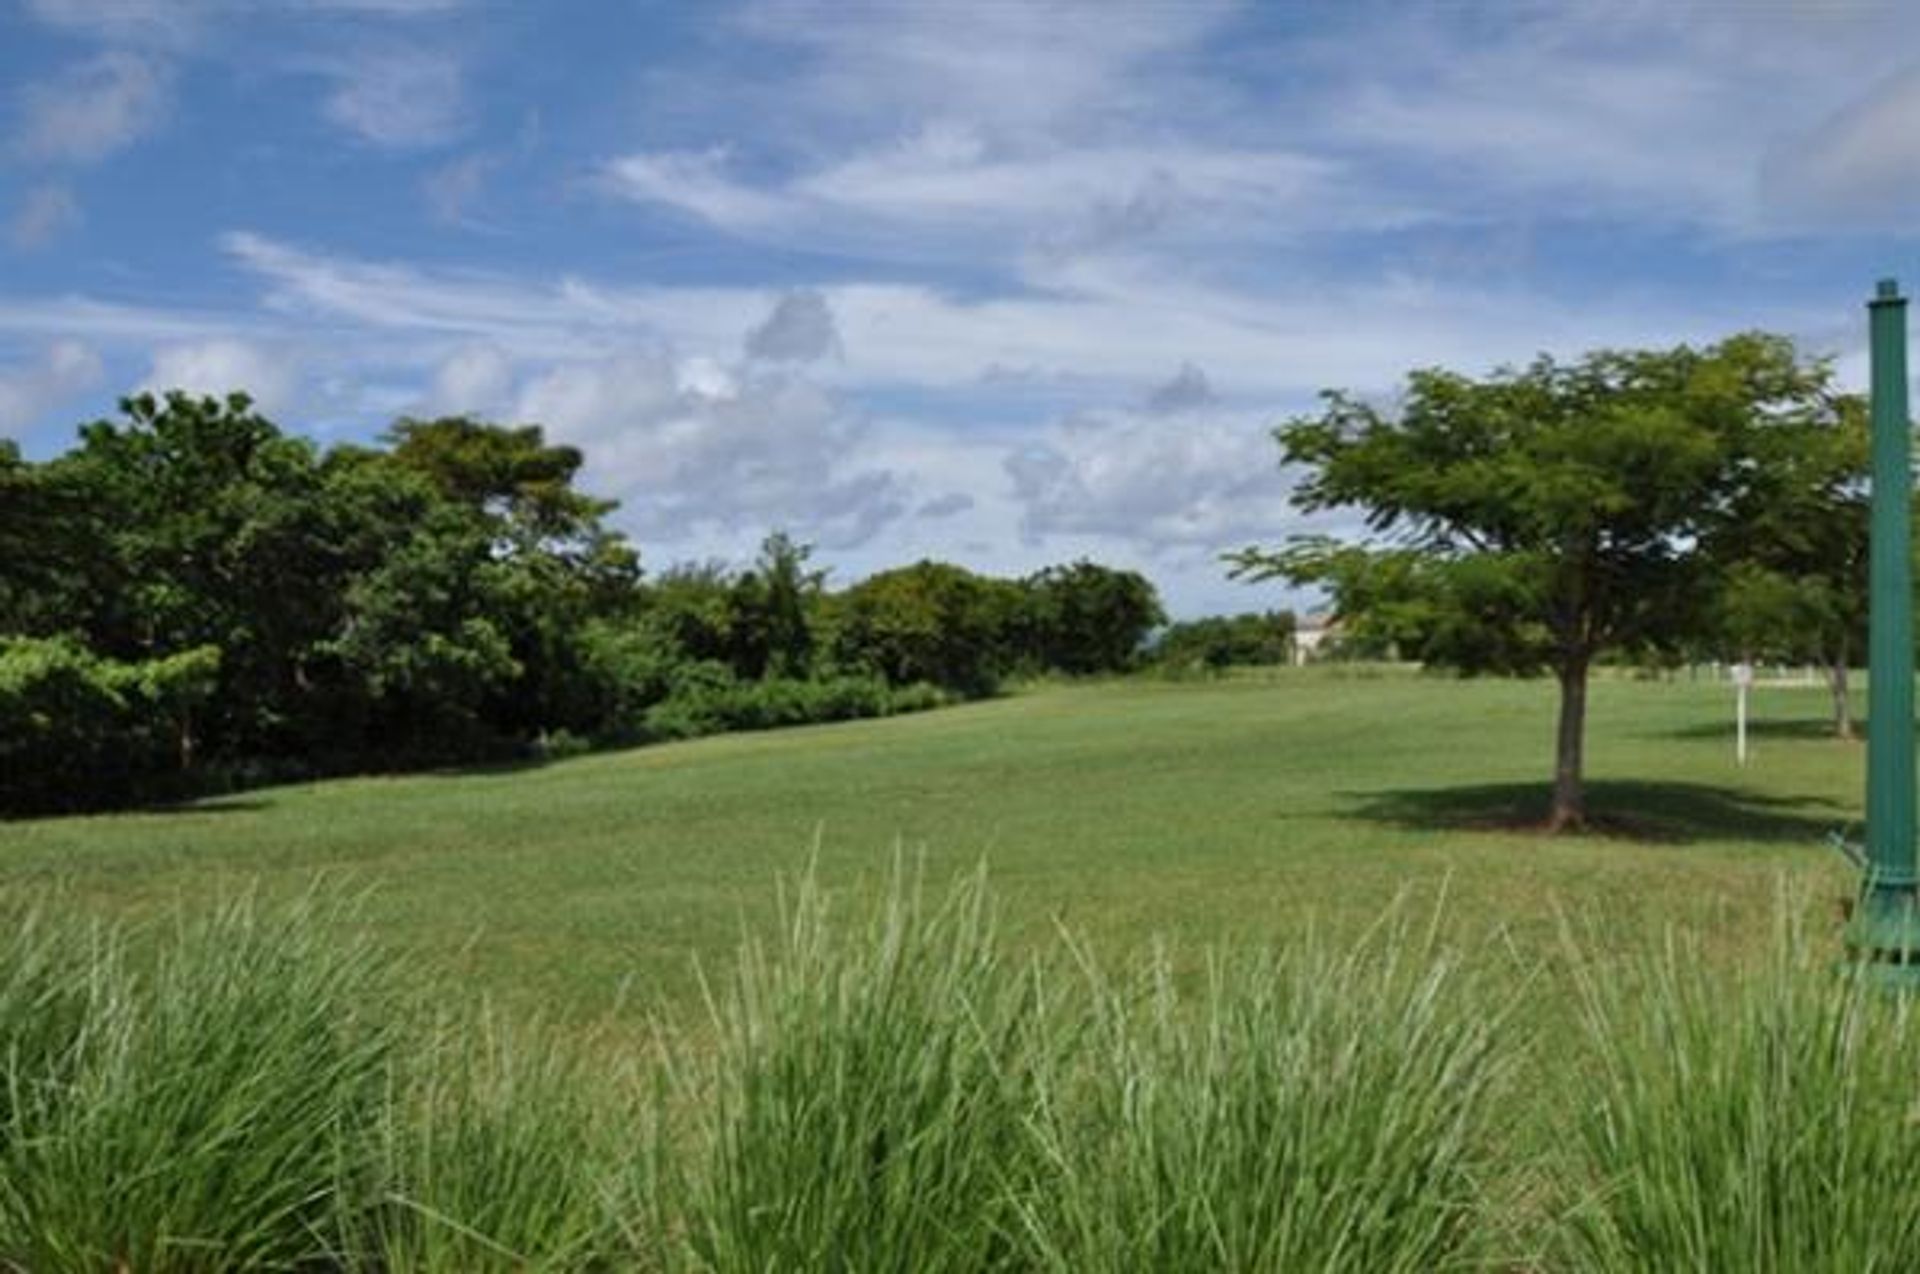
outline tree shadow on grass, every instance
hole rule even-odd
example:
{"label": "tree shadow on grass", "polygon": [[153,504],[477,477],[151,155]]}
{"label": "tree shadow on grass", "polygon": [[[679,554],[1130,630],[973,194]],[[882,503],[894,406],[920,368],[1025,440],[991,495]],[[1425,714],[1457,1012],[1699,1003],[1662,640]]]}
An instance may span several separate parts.
{"label": "tree shadow on grass", "polygon": [[132,811],[147,815],[215,815],[262,811],[273,805],[270,800],[252,797],[214,796],[201,798],[187,798],[174,802],[132,807]]}
{"label": "tree shadow on grass", "polygon": [[[1857,815],[1818,797],[1777,796],[1703,784],[1631,780],[1592,780],[1586,786],[1589,825],[1585,833],[1657,843],[1683,844],[1706,840],[1821,843],[1831,833],[1857,821]],[[1350,812],[1360,818],[1416,830],[1542,832],[1551,800],[1549,783],[1510,783],[1427,789],[1403,789],[1344,794],[1356,802]]]}
{"label": "tree shadow on grass", "polygon": [[[1807,718],[1751,719],[1748,724],[1749,738],[1843,742],[1835,734],[1831,718]],[[1695,740],[1723,740],[1731,744],[1736,734],[1735,721],[1729,720],[1701,722],[1670,730],[1660,731],[1655,737]],[[1868,721],[1863,716],[1854,718],[1855,738],[1844,742],[1857,743],[1866,737]],[[1920,723],[1916,724],[1916,734],[1920,736]]]}

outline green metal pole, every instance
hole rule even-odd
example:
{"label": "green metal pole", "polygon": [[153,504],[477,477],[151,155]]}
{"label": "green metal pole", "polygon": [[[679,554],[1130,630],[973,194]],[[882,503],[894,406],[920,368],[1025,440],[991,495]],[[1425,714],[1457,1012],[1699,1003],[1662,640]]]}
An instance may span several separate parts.
{"label": "green metal pole", "polygon": [[1916,913],[1917,886],[1915,829],[1914,666],[1911,558],[1911,510],[1912,474],[1907,355],[1906,301],[1894,280],[1882,280],[1870,305],[1872,459],[1869,676],[1870,713],[1868,754],[1866,880],[1849,939],[1857,954],[1885,979],[1920,986],[1920,913]]}

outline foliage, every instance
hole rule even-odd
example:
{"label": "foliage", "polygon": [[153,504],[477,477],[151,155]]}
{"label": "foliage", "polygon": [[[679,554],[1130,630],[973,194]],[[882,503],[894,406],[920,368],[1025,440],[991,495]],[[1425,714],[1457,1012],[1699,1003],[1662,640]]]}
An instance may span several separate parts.
{"label": "foliage", "polygon": [[1023,651],[1041,667],[1078,675],[1119,672],[1132,668],[1150,632],[1166,620],[1153,585],[1138,572],[1119,570],[1080,560],[1068,565],[1045,568],[1023,580],[1025,593]]}
{"label": "foliage", "polygon": [[1846,738],[1853,730],[1844,686],[1848,667],[1865,652],[1867,642],[1870,505],[1867,484],[1869,435],[1865,399],[1841,394],[1801,419],[1779,422],[1756,439],[1755,482],[1705,539],[1703,547],[1719,573],[1710,630],[1705,636],[1715,658],[1772,659],[1825,665],[1833,692],[1835,733]]}
{"label": "foliage", "polygon": [[978,575],[956,565],[923,560],[913,565],[875,574],[833,597],[834,658],[842,667],[871,669],[895,685],[926,681],[962,695],[989,693],[1014,662],[1016,625],[1019,621],[1023,596],[1017,584]]}
{"label": "foliage", "polygon": [[1827,411],[1830,369],[1801,359],[1788,340],[1756,334],[1735,337],[1705,349],[1595,352],[1569,364],[1542,357],[1523,369],[1503,369],[1479,380],[1439,369],[1412,372],[1400,409],[1393,416],[1341,392],[1327,393],[1321,415],[1293,420],[1276,430],[1287,463],[1305,467],[1293,499],[1304,512],[1357,507],[1380,542],[1356,545],[1321,538],[1297,541],[1280,553],[1249,549],[1236,557],[1238,573],[1324,587],[1355,632],[1387,632],[1406,656],[1471,673],[1556,674],[1563,698],[1550,825],[1560,829],[1583,821],[1583,745],[1587,673],[1601,650],[1671,649],[1699,631],[1712,570],[1699,546],[1766,481],[1760,441],[1778,430],[1801,431]]}
{"label": "foliage", "polygon": [[634,549],[605,522],[616,506],[578,489],[584,454],[548,440],[540,425],[497,425],[465,416],[398,420],[375,445],[319,446],[283,432],[242,393],[218,399],[178,393],[123,399],[120,419],[88,423],[70,452],[39,465],[0,445],[0,663],[0,755],[21,758],[0,783],[0,813],[96,808],[290,777],[539,756],[587,745],[882,715],[989,692],[1010,668],[1110,671],[1126,667],[1159,612],[1151,585],[1139,575],[1080,562],[1015,583],[928,561],[830,594],[808,546],[776,531],[744,570],[719,563],[680,566],[643,581]]}
{"label": "foliage", "polygon": [[220,661],[218,649],[204,646],[134,664],[101,659],[68,639],[0,638],[0,809],[51,811],[86,808],[100,803],[177,793],[183,772],[192,764],[197,716],[213,698]]}
{"label": "foliage", "polygon": [[1152,658],[1156,664],[1173,669],[1221,669],[1240,666],[1271,666],[1288,664],[1292,656],[1296,619],[1290,611],[1210,617],[1168,625],[1152,646]]}
{"label": "foliage", "polygon": [[672,693],[644,713],[643,737],[655,739],[688,738],[734,730],[756,730],[885,716],[929,708],[948,702],[948,695],[925,683],[896,688],[873,675],[843,675],[804,680],[770,677],[755,681],[734,681],[720,665],[691,665],[682,672],[704,671],[703,678],[682,676]]}

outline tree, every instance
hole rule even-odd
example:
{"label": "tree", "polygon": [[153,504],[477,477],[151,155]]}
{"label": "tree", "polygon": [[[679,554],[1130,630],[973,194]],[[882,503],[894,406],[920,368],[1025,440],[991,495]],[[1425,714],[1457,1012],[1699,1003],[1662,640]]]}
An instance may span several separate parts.
{"label": "tree", "polygon": [[1108,568],[1082,559],[1069,565],[1044,568],[1022,582],[1027,595],[1027,650],[1042,666],[1080,675],[1121,671],[1132,666],[1149,633],[1166,620],[1153,584],[1138,572]]}
{"label": "tree", "polygon": [[257,753],[290,746],[284,727],[299,696],[301,654],[333,625],[339,561],[330,538],[319,463],[311,443],[284,435],[240,393],[219,399],[175,393],[159,398],[145,394],[121,400],[121,421],[100,420],[82,427],[79,446],[45,467],[44,480],[67,492],[80,509],[65,524],[74,572],[86,585],[68,598],[64,630],[81,634],[94,652],[109,659],[141,662],[209,645],[220,650],[220,688],[203,724],[207,742],[219,751]]}
{"label": "tree", "polygon": [[1869,441],[1866,401],[1856,394],[1817,399],[1796,419],[1778,421],[1756,437],[1753,482],[1703,543],[1721,572],[1716,599],[1717,635],[1744,658],[1767,657],[1820,663],[1827,671],[1836,738],[1854,737],[1847,674],[1855,656],[1864,651],[1868,620],[1870,499],[1867,484]]}
{"label": "tree", "polygon": [[950,563],[922,561],[913,565],[876,574],[835,596],[833,610],[834,652],[841,665],[875,671],[897,686],[926,681],[967,695],[990,692],[1010,663],[1009,638],[1024,600],[1020,588],[1011,582],[984,577]]}
{"label": "tree", "polygon": [[750,680],[765,676],[804,678],[810,671],[814,653],[813,624],[824,586],[825,572],[806,568],[812,547],[794,542],[785,532],[774,532],[764,540],[755,566],[735,579],[731,592],[732,661],[737,674]]}
{"label": "tree", "polygon": [[1756,471],[1756,439],[1769,427],[1803,424],[1827,397],[1829,373],[1824,364],[1803,362],[1785,339],[1751,333],[1702,349],[1595,352],[1567,364],[1544,356],[1522,369],[1502,369],[1481,380],[1437,369],[1412,372],[1400,410],[1390,415],[1345,393],[1328,392],[1322,414],[1290,421],[1275,430],[1286,462],[1303,469],[1293,500],[1304,511],[1358,508],[1374,540],[1350,545],[1323,538],[1297,540],[1281,552],[1249,549],[1233,557],[1237,575],[1325,586],[1342,618],[1361,632],[1390,633],[1406,655],[1465,673],[1555,674],[1560,694],[1549,829],[1577,828],[1587,817],[1583,781],[1588,673],[1602,648],[1655,649],[1676,645],[1700,625],[1706,566],[1698,545],[1749,498]]}

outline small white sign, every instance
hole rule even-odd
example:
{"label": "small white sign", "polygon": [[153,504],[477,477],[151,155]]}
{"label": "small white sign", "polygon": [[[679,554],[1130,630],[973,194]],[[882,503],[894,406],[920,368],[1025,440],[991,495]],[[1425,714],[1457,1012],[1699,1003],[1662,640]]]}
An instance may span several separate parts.
{"label": "small white sign", "polygon": [[1732,664],[1731,673],[1734,684],[1741,689],[1745,689],[1751,686],[1754,680],[1754,670],[1751,664],[1744,662]]}

